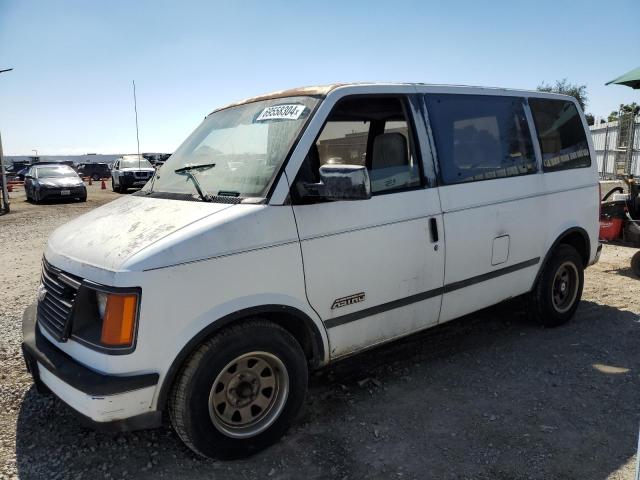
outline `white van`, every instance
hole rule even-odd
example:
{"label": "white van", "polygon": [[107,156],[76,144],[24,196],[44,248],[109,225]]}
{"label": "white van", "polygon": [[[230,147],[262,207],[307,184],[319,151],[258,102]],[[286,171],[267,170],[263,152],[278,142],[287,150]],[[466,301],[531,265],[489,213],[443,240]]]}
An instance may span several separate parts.
{"label": "white van", "polygon": [[23,322],[25,359],[39,389],[52,392],[94,425],[118,430],[156,427],[167,418],[187,445],[201,455],[226,458],[254,452],[276,441],[296,417],[305,396],[309,371],[346,356],[453,319],[519,295],[526,295],[532,317],[548,327],[562,324],[574,314],[582,293],[584,268],[597,261],[599,192],[594,153],[584,116],[573,98],[539,92],[414,84],[357,84],[295,89],[253,98],[212,112],[140,192],[91,211],[56,230],[47,243],[37,303],[26,310]]}

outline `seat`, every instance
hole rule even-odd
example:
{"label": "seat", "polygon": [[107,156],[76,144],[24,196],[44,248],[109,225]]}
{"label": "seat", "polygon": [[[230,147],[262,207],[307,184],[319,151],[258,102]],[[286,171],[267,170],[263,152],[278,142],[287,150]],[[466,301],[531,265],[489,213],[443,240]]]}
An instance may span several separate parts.
{"label": "seat", "polygon": [[407,142],[405,136],[397,132],[385,133],[375,136],[373,146],[371,170],[373,171],[386,168],[404,166],[408,165]]}

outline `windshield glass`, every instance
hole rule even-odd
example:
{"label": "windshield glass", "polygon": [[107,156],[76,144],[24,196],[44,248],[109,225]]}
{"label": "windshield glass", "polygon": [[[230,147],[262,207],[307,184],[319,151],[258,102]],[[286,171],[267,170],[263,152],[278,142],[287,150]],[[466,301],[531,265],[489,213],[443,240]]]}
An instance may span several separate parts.
{"label": "windshield glass", "polygon": [[[299,96],[260,101],[223,109],[208,116],[166,162],[157,173],[155,181],[147,187],[156,192],[195,194],[196,190],[190,175],[193,175],[203,191],[210,195],[226,195],[244,197],[264,197],[273,179],[319,99],[306,96]],[[205,168],[185,168],[205,164]]]}
{"label": "windshield glass", "polygon": [[39,167],[36,169],[38,178],[64,177],[71,176],[77,176],[76,172],[67,166],[63,167],[54,166],[50,167]]}
{"label": "windshield glass", "polygon": [[122,157],[120,161],[120,168],[153,168],[150,162],[144,158],[138,158],[136,155],[131,157]]}

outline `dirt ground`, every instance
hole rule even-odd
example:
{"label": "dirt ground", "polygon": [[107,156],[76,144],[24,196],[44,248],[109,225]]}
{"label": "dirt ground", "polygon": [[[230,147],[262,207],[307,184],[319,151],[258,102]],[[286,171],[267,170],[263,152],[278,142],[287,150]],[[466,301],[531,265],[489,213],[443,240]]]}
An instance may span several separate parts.
{"label": "dirt ground", "polygon": [[0,219],[0,478],[40,479],[121,478],[213,479],[224,478],[316,479],[321,478],[350,479],[633,479],[639,420],[640,353],[640,280],[632,274],[628,265],[635,249],[619,245],[605,245],[600,263],[587,270],[583,300],[573,321],[557,329],[544,329],[527,321],[520,301],[506,303],[352,358],[313,374],[305,411],[286,437],[266,451],[243,461],[222,462],[200,459],[183,446],[170,428],[122,434],[102,434],[82,426],[59,400],[37,394],[25,369],[20,351],[22,310],[35,299],[43,248],[48,235],[60,224],[119,195],[92,186],[87,203],[33,205],[25,202],[22,192],[13,193],[13,213]]}

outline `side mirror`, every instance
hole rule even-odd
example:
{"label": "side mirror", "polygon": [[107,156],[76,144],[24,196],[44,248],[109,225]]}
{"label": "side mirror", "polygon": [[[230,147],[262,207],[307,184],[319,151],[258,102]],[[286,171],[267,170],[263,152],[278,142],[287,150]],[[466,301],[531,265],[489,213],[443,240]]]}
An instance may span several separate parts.
{"label": "side mirror", "polygon": [[363,200],[371,198],[371,185],[367,169],[363,166],[355,165],[326,164],[320,167],[320,183],[314,184],[304,184],[306,190],[313,196],[318,196],[330,200]]}

